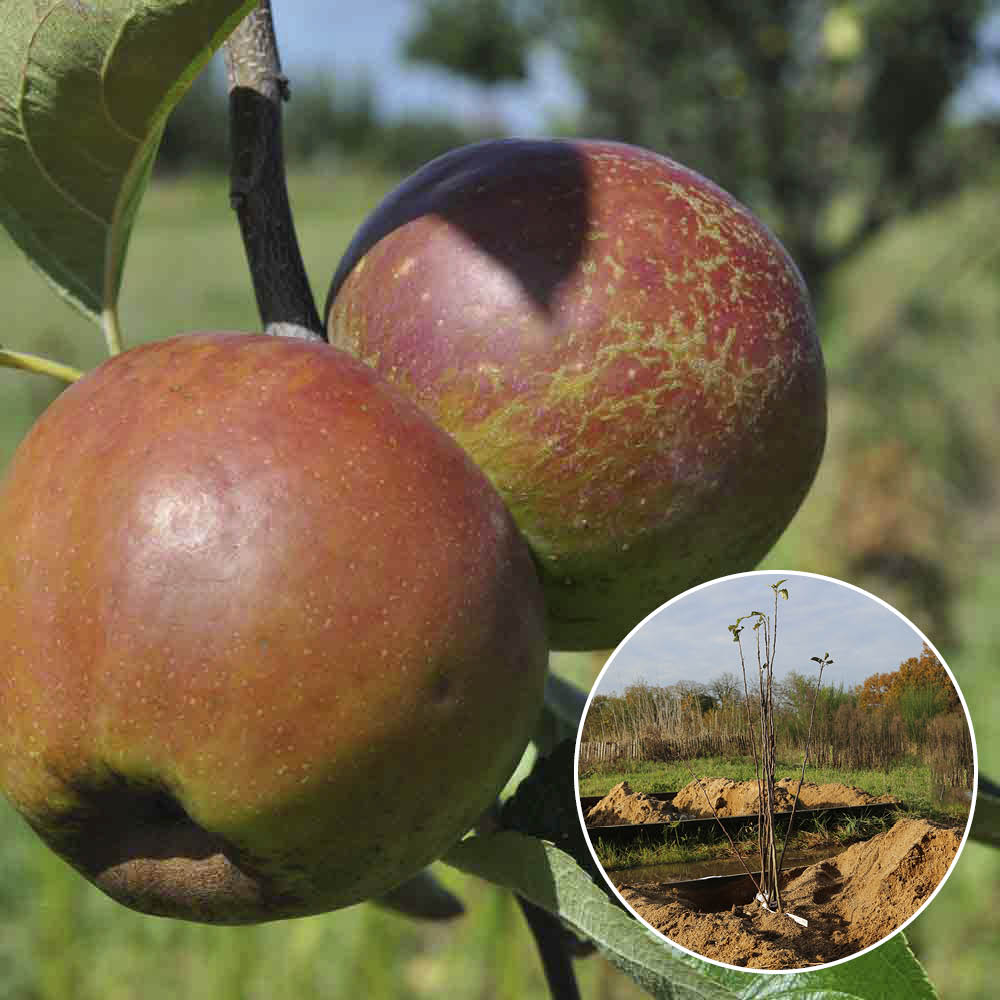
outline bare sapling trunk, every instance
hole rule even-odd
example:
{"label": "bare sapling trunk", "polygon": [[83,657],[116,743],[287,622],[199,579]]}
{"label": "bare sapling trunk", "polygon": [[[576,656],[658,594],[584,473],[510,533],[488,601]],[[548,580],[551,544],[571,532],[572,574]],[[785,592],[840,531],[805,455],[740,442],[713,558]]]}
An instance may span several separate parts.
{"label": "bare sapling trunk", "polygon": [[[758,684],[760,700],[758,724],[760,733],[760,753],[754,748],[755,770],[758,789],[758,837],[760,848],[761,869],[757,897],[762,906],[774,912],[782,912],[780,893],[780,865],[775,832],[775,794],[776,748],[773,674],[776,651],[778,596],[788,599],[788,590],[781,586],[786,580],[781,580],[771,586],[774,593],[774,610],[771,618],[760,611],[753,611],[739,618],[728,628],[739,648],[744,681],[744,690],[748,691],[745,662],[740,635],[743,630],[742,621],[753,618],[757,642]],[[747,706],[748,729],[752,745],[754,728],[748,697]]]}

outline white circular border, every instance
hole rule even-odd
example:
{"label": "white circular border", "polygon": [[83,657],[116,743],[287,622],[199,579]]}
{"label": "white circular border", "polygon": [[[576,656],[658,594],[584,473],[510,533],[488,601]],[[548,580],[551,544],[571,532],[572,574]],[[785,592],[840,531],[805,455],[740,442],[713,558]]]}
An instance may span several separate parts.
{"label": "white circular border", "polygon": [[[821,574],[790,570],[755,570],[720,577],[691,588],[668,601],[642,619],[615,648],[592,685],[578,727],[574,755],[574,787],[578,817],[590,854],[608,886],[623,906],[649,930],[669,945],[695,958],[730,970],[756,975],[784,975],[801,974],[829,968],[851,961],[881,946],[903,930],[927,908],[950,877],[965,848],[973,820],[978,794],[979,760],[975,734],[965,697],[952,671],[934,645],[912,621],[881,598],[848,582]],[[929,646],[945,669],[958,694],[969,729],[973,752],[973,786],[968,821],[958,849],[952,862],[936,887],[925,902],[897,928],[880,940],[853,954],[827,963],[788,969],[760,969],[733,965],[710,958],[681,945],[654,928],[627,903],[612,882],[598,859],[585,822],[580,796],[579,759],[583,727],[598,685],[612,665],[618,653],[645,624],[675,603],[699,591],[728,580],[758,576],[779,578],[787,575],[821,580],[850,589],[883,606],[906,624]]]}

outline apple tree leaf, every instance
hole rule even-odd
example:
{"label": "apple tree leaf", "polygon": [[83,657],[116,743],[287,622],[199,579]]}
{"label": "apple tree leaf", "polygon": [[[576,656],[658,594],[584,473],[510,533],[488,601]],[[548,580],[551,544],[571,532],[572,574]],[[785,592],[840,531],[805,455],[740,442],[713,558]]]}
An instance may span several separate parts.
{"label": "apple tree leaf", "polygon": [[978,788],[970,834],[971,838],[994,847],[1000,847],[1000,786],[980,774],[978,778]]}
{"label": "apple tree leaf", "polygon": [[510,830],[488,836],[467,838],[451,849],[442,860],[447,864],[510,889],[560,919],[575,933],[593,942],[606,957],[654,997],[723,1000],[735,994],[708,978],[703,971],[680,960],[679,954],[614,902],[577,864],[573,858],[550,843]]}
{"label": "apple tree leaf", "polygon": [[513,794],[503,803],[499,818],[502,828],[550,841],[575,858],[578,863],[600,881],[602,876],[593,861],[581,826],[573,777],[574,771],[575,739],[565,739],[549,753],[538,757],[530,774],[522,780]]}
{"label": "apple tree leaf", "polygon": [[546,678],[544,704],[533,739],[539,753],[546,754],[564,740],[575,738],[586,704],[588,695],[586,691],[550,671]]}
{"label": "apple tree leaf", "polygon": [[429,868],[422,871],[383,896],[373,900],[374,904],[415,919],[440,921],[454,919],[466,911],[460,899],[444,886]]}
{"label": "apple tree leaf", "polygon": [[64,297],[105,328],[111,351],[117,350],[113,322],[129,236],[168,115],[202,67],[254,3],[249,0],[0,0],[0,219],[18,245]]}

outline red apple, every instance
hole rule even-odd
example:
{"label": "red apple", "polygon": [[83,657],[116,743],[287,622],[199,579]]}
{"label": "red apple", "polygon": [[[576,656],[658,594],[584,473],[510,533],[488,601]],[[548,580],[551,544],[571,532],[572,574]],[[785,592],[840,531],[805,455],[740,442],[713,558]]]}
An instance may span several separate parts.
{"label": "red apple", "polygon": [[23,441],[0,486],[0,787],[46,842],[109,895],[140,911],[206,922],[243,923],[326,911],[386,892],[440,855],[473,824],[514,768],[538,717],[547,659],[542,598],[530,553],[494,489],[453,440],[368,368],[329,346],[249,334],[193,334],[134,349],[109,361],[63,392]]}
{"label": "red apple", "polygon": [[542,571],[554,649],[610,648],[659,604],[700,581],[755,566],[785,528],[813,481],[826,437],[824,370],[808,296],[799,272],[776,238],[747,209],[708,180],[663,156],[611,141],[489,141],[452,152],[424,167],[386,198],[358,232],[334,277],[327,305],[328,335],[402,388],[458,440],[497,486],[531,545]]}

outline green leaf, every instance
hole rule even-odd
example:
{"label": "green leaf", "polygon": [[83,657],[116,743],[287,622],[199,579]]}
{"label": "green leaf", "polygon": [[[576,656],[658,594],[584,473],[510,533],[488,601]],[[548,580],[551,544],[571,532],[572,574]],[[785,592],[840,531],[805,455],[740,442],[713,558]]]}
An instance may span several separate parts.
{"label": "green leaf", "polygon": [[594,942],[606,957],[654,997],[699,1000],[724,1000],[734,994],[710,980],[700,962],[696,968],[681,959],[677,950],[668,945],[616,903],[579,867],[573,858],[549,843],[508,830],[488,837],[469,837],[454,847],[442,860],[453,867],[510,889],[563,920],[576,933]]}
{"label": "green leaf", "polygon": [[424,869],[415,876],[395,888],[383,896],[373,900],[374,904],[416,919],[440,921],[454,919],[466,911],[460,899],[443,886],[430,869]]}
{"label": "green leaf", "polygon": [[522,780],[513,794],[502,805],[500,819],[503,828],[553,842],[572,857],[597,879],[601,879],[600,872],[593,860],[580,822],[578,802],[574,780],[575,739],[566,739],[545,756],[540,756],[535,762],[531,773]]}
{"label": "green leaf", "polygon": [[892,1000],[899,997],[934,1000],[936,994],[902,936],[898,934],[879,948],[858,958],[826,969],[780,975],[732,970],[700,960],[674,948],[626,912],[577,865],[574,859],[548,842],[508,831],[485,837],[470,837],[455,846],[442,860],[449,865],[515,891],[560,918],[578,934],[594,942],[603,955],[654,997],[670,1000],[846,1000]]}
{"label": "green leaf", "polygon": [[546,677],[545,690],[545,707],[562,722],[571,731],[570,735],[575,736],[587,702],[588,694],[585,690],[551,672]]}
{"label": "green leaf", "polygon": [[969,834],[971,838],[994,847],[1000,847],[1000,787],[980,775],[979,780],[972,825]]}
{"label": "green leaf", "polygon": [[540,754],[547,754],[556,746],[566,740],[575,740],[588,697],[587,692],[550,671],[546,679],[544,705],[532,739]]}
{"label": "green leaf", "polygon": [[207,61],[253,4],[253,0],[111,0],[99,3],[82,0],[5,0],[0,35],[0,220],[23,251],[64,297],[105,328],[111,351],[117,350],[114,320],[128,240],[168,114]]}

